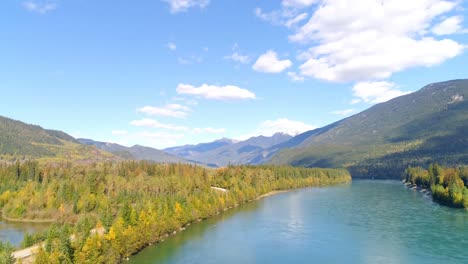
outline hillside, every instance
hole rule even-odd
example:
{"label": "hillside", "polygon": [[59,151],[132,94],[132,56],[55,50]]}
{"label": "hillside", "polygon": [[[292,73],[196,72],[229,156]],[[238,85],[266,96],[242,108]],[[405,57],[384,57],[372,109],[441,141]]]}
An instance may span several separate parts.
{"label": "hillside", "polygon": [[399,97],[384,103],[378,104],[362,112],[324,127],[301,134],[279,145],[269,149],[269,163],[311,167],[348,167],[352,173],[354,177],[369,177],[398,178],[405,167],[409,165],[426,165],[435,162],[451,165],[464,164],[468,163],[468,103],[466,99],[468,95],[468,80],[455,80],[439,83],[431,84],[414,93]]}
{"label": "hillside", "polygon": [[16,120],[0,116],[0,157],[4,159],[20,157],[39,159],[51,161],[65,161],[69,160],[82,161],[95,161],[100,160],[115,159],[115,157],[109,153],[104,152],[92,147],[82,145],[75,139],[71,136],[61,131],[44,129],[40,126],[27,124]]}
{"label": "hillside", "polygon": [[267,149],[278,144],[280,144],[292,138],[290,135],[279,133],[277,133],[270,137],[263,136],[253,137],[243,141],[235,141],[228,139],[222,139],[209,143],[205,143],[194,146],[185,146],[166,149],[166,151],[174,154],[178,154],[188,159],[207,164],[211,166],[226,166],[229,164],[258,164],[263,158],[263,152]]}
{"label": "hillside", "polygon": [[77,140],[84,145],[94,146],[100,149],[111,153],[124,159],[144,160],[160,162],[161,163],[188,163],[189,161],[185,159],[167,153],[161,150],[155,149],[154,148],[137,145],[130,147],[128,147],[113,143],[102,142],[96,141],[89,139],[83,139],[81,138]]}

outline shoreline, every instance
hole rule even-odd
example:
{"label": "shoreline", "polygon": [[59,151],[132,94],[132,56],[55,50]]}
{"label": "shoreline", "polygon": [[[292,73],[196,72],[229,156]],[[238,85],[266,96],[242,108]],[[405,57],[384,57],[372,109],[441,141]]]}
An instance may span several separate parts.
{"label": "shoreline", "polygon": [[4,220],[8,222],[17,223],[51,223],[49,224],[58,222],[57,220],[53,219],[24,219],[12,218],[5,216],[5,215],[2,210],[0,220]]}
{"label": "shoreline", "polygon": [[412,184],[409,182],[402,180],[403,185],[404,185],[409,189],[415,190],[421,193],[432,196],[432,191],[430,189],[426,189],[415,184]]}
{"label": "shoreline", "polygon": [[289,192],[302,189],[309,188],[313,188],[311,187],[307,187],[303,188],[299,188],[293,189],[281,190],[271,191],[265,194],[261,195],[254,200],[259,200],[266,197],[272,196],[277,194]]}

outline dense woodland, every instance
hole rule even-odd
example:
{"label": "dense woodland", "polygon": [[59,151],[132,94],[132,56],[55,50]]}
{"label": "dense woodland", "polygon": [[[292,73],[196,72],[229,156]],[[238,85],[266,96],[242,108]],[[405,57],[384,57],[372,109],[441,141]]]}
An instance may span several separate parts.
{"label": "dense woodland", "polygon": [[[36,256],[36,263],[117,263],[152,243],[159,241],[167,235],[176,232],[188,224],[214,215],[224,210],[257,198],[266,193],[277,190],[326,185],[346,182],[352,180],[347,170],[327,169],[311,169],[282,166],[232,166],[215,170],[187,164],[155,164],[147,162],[113,162],[79,165],[70,163],[61,165],[54,164],[40,165],[32,160],[21,163],[0,165],[0,207],[5,218],[21,220],[49,220],[55,222],[46,233],[26,236],[23,243],[24,248],[45,240],[45,247]],[[8,264],[11,246],[0,244],[0,258]],[[211,187],[226,188],[227,192],[212,189]],[[93,230],[104,230],[104,234],[100,235]]]}
{"label": "dense woodland", "polygon": [[427,189],[431,188],[433,200],[445,205],[458,208],[463,208],[468,209],[468,167],[450,168],[445,168],[433,163],[427,170],[420,167],[411,167],[406,170],[405,175],[405,180],[410,183]]}

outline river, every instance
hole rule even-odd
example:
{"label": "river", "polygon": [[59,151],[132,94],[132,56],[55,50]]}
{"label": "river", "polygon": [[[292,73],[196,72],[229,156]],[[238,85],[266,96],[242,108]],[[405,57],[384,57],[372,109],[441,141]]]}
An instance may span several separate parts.
{"label": "river", "polygon": [[406,188],[400,181],[390,181],[355,180],[351,183],[330,187],[305,189],[274,195],[226,212],[216,217],[191,225],[185,231],[167,239],[163,242],[149,247],[130,259],[130,264],[159,263],[355,263],[468,263],[468,211],[442,207],[433,202],[430,197],[414,190]]}
{"label": "river", "polygon": [[36,223],[14,222],[6,221],[0,217],[0,241],[6,242],[10,242],[14,246],[19,246],[23,240],[25,233],[30,233],[30,234],[46,230],[50,224],[46,223]]}

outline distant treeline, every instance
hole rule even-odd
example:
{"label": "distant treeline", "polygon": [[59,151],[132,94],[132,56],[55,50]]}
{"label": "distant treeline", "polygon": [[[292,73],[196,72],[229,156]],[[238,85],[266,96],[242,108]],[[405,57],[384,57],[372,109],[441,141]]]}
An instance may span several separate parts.
{"label": "distant treeline", "polygon": [[450,168],[442,167],[436,164],[431,164],[427,170],[420,167],[410,167],[405,172],[405,180],[408,182],[427,189],[431,188],[433,200],[445,205],[458,208],[463,208],[468,209],[468,167]]}
{"label": "distant treeline", "polygon": [[[32,160],[21,163],[0,165],[0,203],[4,216],[12,219],[53,220],[61,225],[54,225],[45,233],[26,236],[22,246],[26,247],[42,241],[46,242],[45,249],[36,254],[36,263],[117,263],[152,243],[157,241],[190,223],[212,216],[223,210],[254,199],[271,191],[342,183],[352,180],[347,170],[262,166],[231,166],[214,170],[188,164],[157,164],[146,162],[114,162],[79,165],[70,163],[61,165],[56,164],[40,165]],[[90,231],[95,228],[102,229],[106,230],[104,235],[99,236]],[[7,245],[0,245],[0,258],[9,254],[2,255],[1,251],[12,250]],[[215,190],[211,187],[226,188],[226,192]],[[72,233],[74,238],[70,240]]]}

